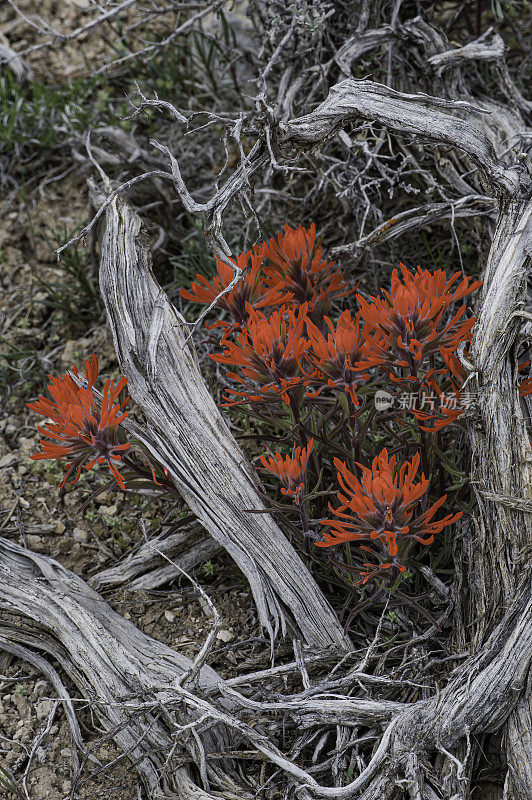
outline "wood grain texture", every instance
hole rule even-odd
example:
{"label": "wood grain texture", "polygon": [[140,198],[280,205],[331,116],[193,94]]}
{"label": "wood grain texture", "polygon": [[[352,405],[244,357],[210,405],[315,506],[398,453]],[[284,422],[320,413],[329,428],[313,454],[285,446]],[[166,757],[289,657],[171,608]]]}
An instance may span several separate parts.
{"label": "wood grain texture", "polygon": [[189,507],[212,537],[225,548],[247,577],[255,600],[261,624],[273,637],[289,628],[309,645],[322,648],[350,646],[332,609],[306,568],[274,520],[268,515],[248,514],[244,509],[261,509],[265,507],[256,487],[256,476],[230,432],[203,380],[192,345],[186,344],[188,328],[152,275],[149,252],[141,232],[141,220],[122,199],[115,198],[106,210],[106,226],[102,245],[100,284],[122,373],[129,378],[128,391],[147,417],[149,432],[137,432],[154,457],[163,464]]}

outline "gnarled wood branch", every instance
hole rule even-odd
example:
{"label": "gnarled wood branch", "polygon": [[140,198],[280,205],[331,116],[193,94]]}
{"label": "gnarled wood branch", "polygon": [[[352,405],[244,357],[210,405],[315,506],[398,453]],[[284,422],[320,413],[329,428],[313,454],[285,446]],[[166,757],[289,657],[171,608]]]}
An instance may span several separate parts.
{"label": "gnarled wood branch", "polygon": [[149,422],[149,431],[136,431],[154,457],[163,464],[188,505],[212,537],[226,549],[248,578],[262,625],[274,636],[288,624],[310,645],[322,648],[329,646],[348,648],[349,644],[333,611],[308,571],[273,519],[267,514],[248,514],[244,509],[266,509],[256,487],[257,479],[231,434],[204,382],[191,344],[187,344],[187,325],[170,303],[151,273],[149,251],[142,236],[140,219],[123,200],[114,199],[107,209],[100,270],[100,284],[122,372],[129,377],[129,393],[141,407]]}

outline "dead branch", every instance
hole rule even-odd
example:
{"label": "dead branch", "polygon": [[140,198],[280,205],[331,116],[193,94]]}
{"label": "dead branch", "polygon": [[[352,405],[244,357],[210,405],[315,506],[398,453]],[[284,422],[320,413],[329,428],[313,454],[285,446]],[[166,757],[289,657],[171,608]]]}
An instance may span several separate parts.
{"label": "dead branch", "polygon": [[333,646],[350,647],[332,610],[301,561],[271,517],[246,514],[245,509],[265,509],[256,487],[256,479],[205,386],[192,347],[186,343],[187,331],[184,321],[171,305],[151,274],[149,252],[142,238],[140,218],[122,201],[113,201],[108,207],[100,270],[100,285],[123,374],[129,376],[129,391],[150,422],[150,428],[136,434],[160,463],[164,465],[190,508],[213,538],[229,552],[249,580],[262,625],[274,636],[288,624],[293,625],[307,643],[320,647]]}

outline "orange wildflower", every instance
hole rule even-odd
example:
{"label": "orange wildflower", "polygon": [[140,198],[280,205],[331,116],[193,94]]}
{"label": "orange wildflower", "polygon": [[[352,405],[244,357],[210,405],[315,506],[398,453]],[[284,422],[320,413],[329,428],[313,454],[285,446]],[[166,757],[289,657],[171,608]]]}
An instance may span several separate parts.
{"label": "orange wildflower", "polygon": [[[225,328],[225,337],[231,332],[242,328],[249,316],[247,306],[257,309],[269,306],[276,306],[291,299],[292,295],[283,290],[282,286],[274,285],[266,286],[261,275],[262,255],[259,247],[237,256],[235,264],[244,274],[232,289],[216,301],[216,307],[228,311],[233,322],[224,320],[214,322],[206,327],[213,328]],[[198,303],[209,304],[213,303],[223,290],[229,286],[235,274],[230,266],[217,258],[216,260],[217,274],[210,283],[203,275],[196,275],[196,282],[191,282],[191,290],[184,289],[180,290],[181,297]]]}
{"label": "orange wildflower", "polygon": [[[393,367],[402,367],[408,370],[410,379],[416,379],[419,367],[428,357],[440,354],[451,371],[456,364],[449,362],[460,342],[469,340],[476,317],[462,319],[465,309],[463,305],[452,317],[447,313],[450,305],[475,291],[482,283],[477,281],[470,284],[467,276],[456,286],[452,288],[461,273],[457,273],[448,280],[444,271],[438,270],[432,274],[418,267],[414,274],[401,264],[402,281],[397,270],[393,269],[390,292],[381,289],[384,297],[371,297],[371,304],[358,295],[362,316],[368,325],[382,333],[383,341],[373,363]],[[391,379],[398,380],[395,376],[391,375]]]}
{"label": "orange wildflower", "polygon": [[[50,375],[51,384],[47,386],[53,400],[40,396],[27,407],[51,421],[37,429],[45,438],[40,440],[41,451],[30,456],[33,460],[54,459],[66,462],[66,473],[60,485],[64,487],[68,479],[74,474],[73,483],[77,482],[83,465],[88,471],[96,464],[106,463],[121,489],[125,488],[124,480],[114,463],[121,460],[122,452],[130,448],[130,443],[120,443],[117,434],[118,425],[128,416],[123,410],[129,401],[129,397],[120,402],[114,403],[128,379],[123,377],[116,385],[109,379],[105,382],[101,408],[96,403],[93,391],[98,371],[97,355],[93,354],[85,365],[86,386],[80,388],[69,375],[62,375],[56,378]],[[78,371],[74,368],[74,374],[78,376]]]}
{"label": "orange wildflower", "polygon": [[265,260],[263,270],[268,286],[278,286],[280,280],[287,291],[293,294],[294,302],[298,304],[307,303],[309,312],[316,314],[328,310],[332,300],[349,294],[355,289],[349,289],[342,269],[333,262],[328,262],[322,258],[322,246],[320,240],[316,241],[316,229],[313,223],[308,230],[299,225],[296,230],[285,224],[284,233],[279,233],[277,240],[271,238],[268,243],[263,243],[262,254]]}
{"label": "orange wildflower", "polygon": [[220,363],[239,366],[245,378],[233,372],[226,373],[228,377],[244,386],[245,391],[227,390],[232,394],[243,398],[240,402],[264,400],[267,395],[281,398],[289,405],[291,391],[309,382],[301,373],[301,359],[310,347],[309,341],[303,337],[303,331],[307,320],[307,304],[303,304],[296,312],[283,306],[267,317],[261,312],[254,309],[248,304],[249,319],[247,325],[237,336],[237,342],[225,341],[227,349],[221,354],[211,355],[212,359]]}
{"label": "orange wildflower", "polygon": [[399,572],[407,570],[402,562],[414,540],[426,546],[431,544],[435,536],[447,526],[461,518],[462,512],[431,522],[433,517],[446,500],[446,494],[420,515],[418,511],[420,499],[428,492],[429,482],[422,473],[419,483],[415,483],[421,458],[417,453],[410,462],[405,462],[397,471],[395,457],[389,457],[385,448],[373,461],[371,469],[360,465],[363,475],[359,480],[340,459],[334,458],[341,490],[336,494],[341,505],[336,509],[329,505],[330,510],[338,519],[323,520],[321,524],[328,525],[332,532],[324,534],[325,541],[315,544],[323,548],[350,541],[365,541],[377,547],[379,552],[363,544],[362,549],[376,557],[378,564],[365,564],[370,570],[363,574],[363,584],[378,570],[396,567]]}
{"label": "orange wildflower", "polygon": [[312,438],[307,446],[303,448],[299,447],[295,448],[291,457],[287,455],[284,459],[280,453],[276,453],[274,457],[267,458],[263,455],[260,456],[261,463],[266,470],[277,476],[283,485],[281,489],[281,494],[293,497],[296,504],[300,503],[300,496],[304,489],[305,485],[305,478],[308,460],[313,447],[314,440]]}
{"label": "orange wildflower", "polygon": [[[329,387],[342,389],[348,394],[355,405],[359,404],[356,393],[357,381],[368,377],[360,373],[370,365],[367,359],[372,350],[372,342],[366,337],[365,332],[360,326],[360,314],[352,321],[350,310],[346,310],[341,314],[335,327],[329,317],[324,318],[329,331],[326,339],[323,333],[311,321],[307,322],[307,333],[312,345],[311,351],[306,356],[316,369],[312,379],[325,382]],[[323,385],[313,395],[307,392],[307,396],[316,396],[322,391]]]}

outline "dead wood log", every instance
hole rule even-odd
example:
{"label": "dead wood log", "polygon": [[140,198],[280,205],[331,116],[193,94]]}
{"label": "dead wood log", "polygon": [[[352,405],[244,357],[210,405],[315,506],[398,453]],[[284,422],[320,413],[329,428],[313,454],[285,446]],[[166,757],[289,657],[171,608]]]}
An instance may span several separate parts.
{"label": "dead wood log", "polygon": [[[182,708],[179,718],[157,711],[158,697],[163,689],[179,685],[193,665],[189,659],[158,641],[142,633],[131,623],[112,610],[110,606],[80,578],[49,557],[34,553],[4,539],[0,539],[0,650],[5,639],[8,652],[16,652],[16,646],[43,651],[58,662],[93,709],[100,722],[119,747],[135,764],[136,769],[153,797],[178,797],[184,800],[210,800],[211,795],[196,786],[183,766],[173,765],[169,775],[167,760],[169,754],[176,751],[174,736],[180,725],[191,724],[199,716]],[[212,727],[201,735],[205,751],[218,752],[227,746],[227,730]],[[205,665],[197,677],[198,690],[213,691],[222,681],[215,671]],[[59,696],[67,703],[67,712],[72,716],[70,702],[62,687],[58,685]],[[138,709],[149,698],[152,703],[148,712],[139,714]],[[227,781],[228,797],[235,797]],[[81,745],[78,733],[75,744]],[[40,661],[33,661],[41,669]]]}
{"label": "dead wood log", "polygon": [[[99,590],[109,587],[114,587],[127,583],[130,590],[155,589],[173,579],[182,576],[182,571],[187,572],[214,556],[221,549],[219,544],[198,525],[184,527],[176,533],[162,534],[142,544],[137,551],[131,553],[118,565],[97,573],[90,578],[89,583],[94,589]],[[176,566],[167,562],[165,557],[175,562]]]}
{"label": "dead wood log", "polygon": [[246,513],[245,509],[266,509],[256,487],[257,479],[231,434],[202,378],[192,345],[186,343],[188,330],[185,322],[156,283],[150,268],[150,254],[141,232],[141,219],[122,199],[116,198],[107,207],[100,268],[100,285],[122,373],[129,378],[128,390],[148,418],[149,430],[137,433],[154,457],[163,464],[191,510],[214,539],[226,549],[248,578],[257,607],[260,621],[273,638],[280,629],[285,633],[287,624],[310,645],[321,648],[332,646],[346,648],[350,646],[333,611],[312,577],[271,516]]}

